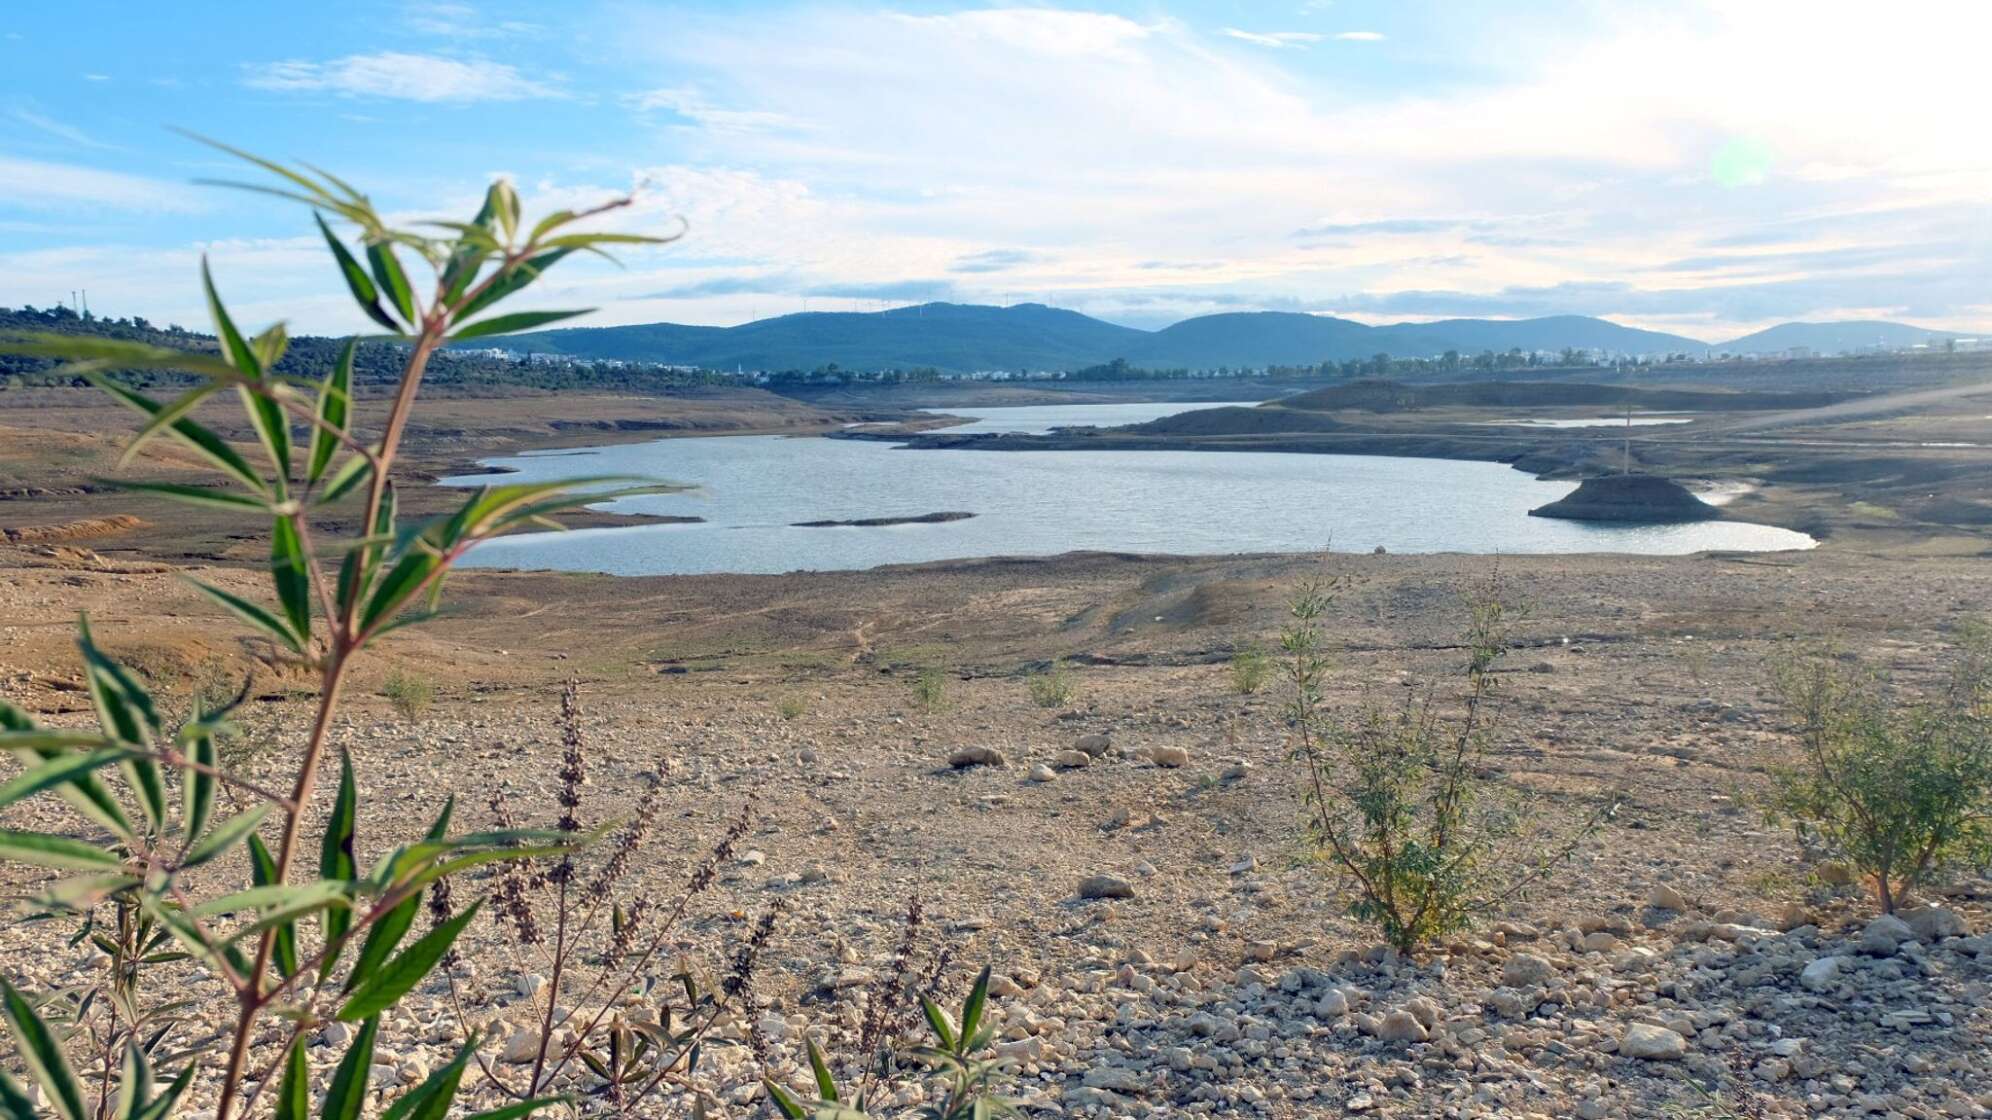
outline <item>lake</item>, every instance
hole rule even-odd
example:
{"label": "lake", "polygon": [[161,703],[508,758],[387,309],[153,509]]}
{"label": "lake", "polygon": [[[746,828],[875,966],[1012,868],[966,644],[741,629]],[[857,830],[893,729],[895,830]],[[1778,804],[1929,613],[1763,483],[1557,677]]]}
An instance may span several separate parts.
{"label": "lake", "polygon": [[[1528,517],[1526,511],[1569,494],[1574,483],[1541,481],[1502,464],[1414,458],[1242,452],[905,450],[886,443],[805,437],[733,436],[666,439],[576,451],[537,452],[488,460],[486,465],[517,471],[503,481],[533,481],[607,474],[632,474],[697,485],[694,491],[625,499],[605,507],[618,512],[703,517],[704,523],[639,526],[517,536],[481,544],[465,560],[474,566],[564,569],[630,575],[861,569],[879,565],[1001,555],[1047,555],[1076,550],[1193,554],[1315,550],[1416,552],[1681,554],[1705,550],[1769,550],[1811,547],[1811,538],[1788,530],[1741,523],[1616,527]],[[954,410],[1003,431],[1073,424],[1134,422],[1210,405],[1177,403]],[[916,516],[946,511],[972,512],[969,520],[874,527],[799,528],[794,522]],[[489,475],[444,479],[448,485],[488,485]]]}

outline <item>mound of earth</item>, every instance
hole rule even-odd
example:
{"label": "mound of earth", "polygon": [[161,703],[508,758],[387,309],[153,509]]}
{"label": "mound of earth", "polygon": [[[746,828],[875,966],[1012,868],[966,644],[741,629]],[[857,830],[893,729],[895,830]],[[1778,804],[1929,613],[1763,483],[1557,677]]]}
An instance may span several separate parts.
{"label": "mound of earth", "polygon": [[1625,474],[1596,477],[1584,481],[1577,490],[1562,499],[1530,511],[1530,515],[1574,520],[1637,523],[1672,523],[1714,519],[1720,516],[1719,510],[1703,501],[1675,481],[1650,475]]}
{"label": "mound of earth", "polygon": [[1731,411],[1818,407],[1844,398],[1845,394],[1818,392],[1780,392],[1638,388],[1620,385],[1556,382],[1512,382],[1494,381],[1409,385],[1382,379],[1362,379],[1268,402],[1261,408],[1306,411],[1360,410],[1386,412],[1445,407],[1630,407],[1646,411]]}

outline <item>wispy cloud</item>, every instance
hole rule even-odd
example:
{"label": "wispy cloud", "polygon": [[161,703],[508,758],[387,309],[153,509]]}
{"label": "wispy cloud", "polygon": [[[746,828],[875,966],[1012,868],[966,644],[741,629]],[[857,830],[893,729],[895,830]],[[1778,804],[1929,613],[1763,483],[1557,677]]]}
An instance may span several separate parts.
{"label": "wispy cloud", "polygon": [[523,75],[511,65],[480,59],[463,60],[435,55],[391,51],[360,55],[350,55],[324,62],[292,60],[247,66],[244,84],[264,90],[332,92],[341,96],[382,98],[437,103],[463,103],[487,101],[510,101],[563,96],[559,86]]}
{"label": "wispy cloud", "polygon": [[519,20],[490,20],[471,4],[441,0],[409,3],[403,13],[403,23],[416,33],[454,39],[477,38],[494,38],[527,35],[545,31],[541,25]]}
{"label": "wispy cloud", "polygon": [[1334,37],[1337,41],[1345,41],[1370,42],[1385,40],[1385,36],[1379,32],[1360,30],[1338,32]]}
{"label": "wispy cloud", "polygon": [[959,256],[949,266],[949,271],[957,273],[988,273],[1009,270],[1041,259],[1041,255],[1031,251],[1015,249],[993,249]]}
{"label": "wispy cloud", "polygon": [[68,164],[0,156],[0,208],[16,207],[35,210],[77,210],[99,207],[138,212],[186,213],[204,208],[198,194],[185,186],[144,177]]}
{"label": "wispy cloud", "polygon": [[1224,28],[1223,34],[1232,38],[1256,45],[1276,49],[1303,47],[1319,41],[1324,37],[1318,33],[1295,31],[1256,32],[1233,28]]}
{"label": "wispy cloud", "polygon": [[76,146],[99,149],[107,149],[111,146],[97,141],[76,127],[49,117],[29,107],[17,106],[7,111],[7,116],[17,121]]}
{"label": "wispy cloud", "polygon": [[785,114],[754,110],[731,109],[713,104],[701,91],[687,87],[655,89],[625,96],[622,103],[638,113],[666,112],[697,126],[723,132],[771,131],[798,127],[798,122]]}

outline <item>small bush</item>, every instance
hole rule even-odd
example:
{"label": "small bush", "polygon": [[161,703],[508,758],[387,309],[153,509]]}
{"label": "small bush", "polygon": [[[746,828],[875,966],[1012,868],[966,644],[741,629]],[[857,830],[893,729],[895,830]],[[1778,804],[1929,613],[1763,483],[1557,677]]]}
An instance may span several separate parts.
{"label": "small bush", "polygon": [[1049,709],[1061,708],[1070,704],[1076,697],[1077,685],[1072,673],[1062,660],[1058,660],[1042,671],[1031,674],[1028,680],[1029,695],[1037,706]]}
{"label": "small bush", "polygon": [[807,713],[809,706],[807,698],[797,694],[789,694],[780,698],[777,703],[777,711],[781,718],[788,721],[797,720]]}
{"label": "small bush", "polygon": [[1321,694],[1328,664],[1319,626],[1336,586],[1312,581],[1303,585],[1291,604],[1292,622],[1282,635],[1286,676],[1293,693],[1286,713],[1296,756],[1304,765],[1310,839],[1325,860],[1355,884],[1350,914],[1377,926],[1390,944],[1406,953],[1470,925],[1477,916],[1518,896],[1566,859],[1590,826],[1559,842],[1529,827],[1524,806],[1479,776],[1490,767],[1488,734],[1495,717],[1495,664],[1506,652],[1509,612],[1492,593],[1473,599],[1463,643],[1469,651],[1463,696],[1448,703],[1431,690],[1391,705],[1367,704],[1351,718],[1331,722]]}
{"label": "small bush", "polygon": [[1230,682],[1235,693],[1242,695],[1253,695],[1260,691],[1272,675],[1274,668],[1272,659],[1264,648],[1256,644],[1244,644],[1234,651],[1229,663]]}
{"label": "small bush", "polygon": [[435,693],[434,682],[425,677],[396,670],[389,674],[382,686],[380,694],[389,700],[398,715],[411,722],[421,722],[433,704]]}
{"label": "small bush", "polygon": [[939,666],[928,666],[919,670],[912,682],[912,690],[915,703],[924,712],[933,713],[943,710],[947,703],[947,684],[945,672]]}
{"label": "small bush", "polygon": [[1992,655],[1992,634],[1975,627],[1966,632],[1950,666],[1947,685],[1933,695],[1911,696],[1900,693],[1886,675],[1819,647],[1785,649],[1773,660],[1772,675],[1781,699],[1798,721],[1799,758],[1774,772],[1766,807],[1771,818],[1792,824],[1801,835],[1857,869],[1872,885],[1884,912],[1891,912],[1934,874],[1960,863],[1992,858]]}

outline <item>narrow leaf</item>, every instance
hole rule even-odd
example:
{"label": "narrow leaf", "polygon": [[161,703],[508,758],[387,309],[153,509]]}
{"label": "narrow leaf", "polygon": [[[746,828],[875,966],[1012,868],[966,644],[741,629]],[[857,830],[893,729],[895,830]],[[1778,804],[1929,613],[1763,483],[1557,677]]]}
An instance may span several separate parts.
{"label": "narrow leaf", "polygon": [[417,318],[412,288],[391,245],[382,242],[367,245],[366,252],[374,277],[393,308],[399,312],[404,322],[412,326],[416,324]]}
{"label": "narrow leaf", "polygon": [[301,1032],[292,1042],[285,1059],[285,1071],[281,1080],[275,1102],[274,1120],[309,1120],[311,1100],[309,1070],[305,1052],[306,1039]]}
{"label": "narrow leaf", "polygon": [[[346,881],[357,877],[357,863],[355,854],[357,791],[350,751],[342,751],[339,787],[321,843],[320,874],[322,879]],[[320,975],[328,978],[343,948],[340,939],[351,924],[351,913],[346,910],[332,910],[325,914],[325,938],[329,948]]]}
{"label": "narrow leaf", "polygon": [[321,1120],[358,1120],[364,1104],[373,1055],[381,1021],[377,1016],[366,1019],[334,1074],[322,1106]]}
{"label": "narrow leaf", "polygon": [[304,644],[285,622],[267,609],[223,589],[196,580],[188,579],[192,586],[228,610],[238,618],[264,633],[295,653],[304,653]]}
{"label": "narrow leaf", "polygon": [[311,578],[299,531],[294,521],[285,515],[273,519],[271,554],[271,573],[277,596],[292,634],[304,641],[309,639],[311,624],[310,596]]}
{"label": "narrow leaf", "polygon": [[393,1005],[431,971],[481,906],[481,899],[447,921],[437,926],[385,965],[371,978],[359,987],[337,1014],[338,1020],[351,1021],[368,1017]]}
{"label": "narrow leaf", "polygon": [[316,410],[319,423],[315,430],[312,449],[307,467],[307,480],[315,485],[324,474],[340,444],[338,434],[346,431],[349,417],[352,374],[358,340],[349,339],[321,385]]}
{"label": "narrow leaf", "polygon": [[132,752],[122,747],[108,747],[81,754],[60,754],[25,771],[0,787],[0,807],[33,795],[53,786],[67,784],[79,776],[87,775],[99,768],[129,758]]}
{"label": "narrow leaf", "polygon": [[199,866],[218,857],[248,836],[273,807],[265,802],[217,825],[191,847],[180,865],[183,869]]}
{"label": "narrow leaf", "polygon": [[202,284],[224,358],[236,369],[250,378],[260,378],[263,373],[261,364],[223,305],[214,284],[207,259],[204,253],[201,263]]}
{"label": "narrow leaf", "polygon": [[[273,944],[273,961],[282,976],[288,977],[296,973],[299,966],[294,923],[285,922],[275,926],[276,934]],[[252,832],[247,841],[251,859],[252,882],[258,886],[268,886],[277,883],[277,872],[274,856],[259,836]]]}
{"label": "narrow leaf", "polygon": [[[182,773],[183,831],[187,837],[199,836],[208,824],[214,804],[217,780],[213,771],[189,767]],[[195,734],[188,746],[187,753],[189,761],[200,767],[215,768],[219,762],[218,752],[212,732],[204,728]],[[197,710],[195,724],[201,724]]]}
{"label": "narrow leaf", "polygon": [[382,307],[379,300],[379,292],[372,279],[329,227],[321,215],[314,212],[314,217],[328,245],[331,249],[355,302],[368,317],[388,330],[401,334],[402,328]]}
{"label": "narrow leaf", "polygon": [[464,341],[472,339],[531,329],[589,313],[595,309],[582,309],[563,311],[533,311],[517,312],[501,315],[462,327],[451,337],[451,341]]}
{"label": "narrow leaf", "polygon": [[44,833],[0,828],[0,858],[39,867],[95,871],[119,871],[123,865],[122,860],[114,853],[84,842]]}
{"label": "narrow leaf", "polygon": [[85,1120],[84,1094],[53,1033],[13,985],[4,978],[0,978],[0,1002],[4,1003],[5,1016],[16,1041],[18,1056],[63,1120]]}

